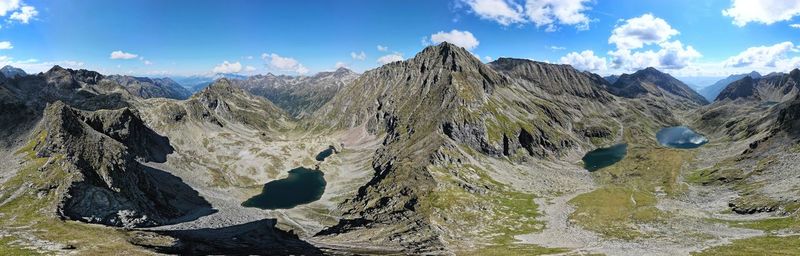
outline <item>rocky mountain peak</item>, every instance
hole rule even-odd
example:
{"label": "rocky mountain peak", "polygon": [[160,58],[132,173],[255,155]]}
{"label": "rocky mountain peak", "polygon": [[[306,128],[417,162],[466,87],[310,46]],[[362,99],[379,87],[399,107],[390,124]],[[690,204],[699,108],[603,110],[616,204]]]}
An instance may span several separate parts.
{"label": "rocky mountain peak", "polygon": [[699,94],[684,83],[668,74],[660,71],[652,67],[649,67],[631,74],[624,74],[619,77],[616,82],[609,87],[609,91],[616,95],[629,98],[635,98],[650,95],[661,97],[662,96],[672,97],[675,96],[679,99],[684,99],[700,105],[708,104],[708,102],[703,96]]}
{"label": "rocky mountain peak", "polygon": [[750,76],[746,76],[727,85],[719,94],[716,98],[715,101],[729,100],[733,100],[741,98],[756,100],[776,102],[782,102],[792,100],[796,97],[800,96],[800,69],[795,69],[787,73],[771,73],[765,76],[758,77]]}
{"label": "rocky mountain peak", "polygon": [[58,65],[56,65],[42,75],[46,78],[47,83],[61,89],[75,89],[81,87],[80,83],[92,84],[96,84],[105,77],[97,72],[83,69],[78,70],[66,69]]}
{"label": "rocky mountain peak", "polygon": [[27,74],[24,70],[8,65],[7,65],[0,69],[0,74],[7,78],[14,78],[22,76],[26,76]]}
{"label": "rocky mountain peak", "polygon": [[484,64],[471,53],[464,48],[447,42],[443,42],[438,45],[433,46],[429,46],[424,49],[413,58],[416,62],[426,62],[430,63],[435,62],[439,62],[453,71],[460,71],[462,66],[468,65],[473,66],[479,66]]}

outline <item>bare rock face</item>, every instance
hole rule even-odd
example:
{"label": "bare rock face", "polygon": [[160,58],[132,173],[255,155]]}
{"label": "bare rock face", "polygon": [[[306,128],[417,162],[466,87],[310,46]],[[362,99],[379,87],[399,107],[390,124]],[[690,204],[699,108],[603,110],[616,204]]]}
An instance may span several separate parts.
{"label": "bare rock face", "polygon": [[[69,181],[60,182],[68,187],[56,212],[63,218],[115,226],[136,227],[163,225],[194,213],[210,212],[210,205],[192,189],[175,177],[162,171],[144,166],[135,160],[137,153],[143,158],[159,158],[153,155],[165,152],[141,151],[141,145],[159,136],[142,126],[139,120],[128,110],[103,111],[102,113],[86,113],[71,108],[60,102],[55,102],[47,107],[42,125],[43,131],[47,134],[43,143],[36,148],[38,156],[47,156],[62,160],[62,171]],[[152,145],[156,148],[164,145]]]}
{"label": "bare rock face", "polygon": [[797,99],[787,102],[785,106],[779,110],[777,121],[780,129],[791,134],[796,136],[800,134],[800,96]]}

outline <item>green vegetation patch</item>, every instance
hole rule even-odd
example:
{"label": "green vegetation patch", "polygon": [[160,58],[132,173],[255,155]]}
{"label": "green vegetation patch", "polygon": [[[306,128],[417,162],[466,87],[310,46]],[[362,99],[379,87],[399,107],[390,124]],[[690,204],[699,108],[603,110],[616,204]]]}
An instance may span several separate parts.
{"label": "green vegetation patch", "polygon": [[598,189],[575,197],[569,202],[577,208],[570,216],[570,219],[588,230],[594,231],[608,237],[629,240],[650,235],[641,232],[637,225],[665,221],[671,216],[655,207],[657,201],[655,193],[662,192],[668,195],[676,195],[683,189],[677,182],[682,166],[693,158],[690,151],[642,146],[634,146],[629,148],[627,157],[614,165],[593,173],[602,186]]}
{"label": "green vegetation patch", "polygon": [[796,255],[800,254],[800,236],[788,236],[784,237],[778,236],[765,236],[736,240],[730,244],[711,248],[692,254],[700,256],[709,255],[719,256],[722,255]]}
{"label": "green vegetation patch", "polygon": [[12,237],[0,237],[0,255],[42,255],[34,250],[28,249],[23,246],[19,245],[15,243],[16,239]]}
{"label": "green vegetation patch", "polygon": [[564,250],[545,248],[534,245],[517,244],[514,236],[536,232],[543,229],[544,224],[536,219],[539,215],[538,206],[534,201],[535,195],[517,191],[492,179],[482,168],[472,165],[466,165],[460,166],[450,165],[446,167],[428,167],[437,178],[440,188],[423,198],[421,212],[431,215],[434,222],[448,227],[453,233],[455,242],[462,241],[467,238],[485,246],[475,250],[454,248],[465,255],[531,255],[562,252]]}
{"label": "green vegetation patch", "polygon": [[570,215],[570,219],[577,222],[585,228],[613,238],[632,239],[646,235],[638,231],[637,224],[647,223],[661,220],[668,216],[655,207],[656,199],[652,192],[623,187],[606,187],[574,197],[570,202],[578,208]]}

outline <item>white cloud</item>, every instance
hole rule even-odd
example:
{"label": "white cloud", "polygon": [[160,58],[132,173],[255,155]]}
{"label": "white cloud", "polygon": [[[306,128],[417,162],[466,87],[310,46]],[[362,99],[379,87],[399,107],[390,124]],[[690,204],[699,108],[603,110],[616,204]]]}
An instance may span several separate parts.
{"label": "white cloud", "polygon": [[122,50],[116,50],[118,51],[113,51],[110,55],[110,59],[133,59],[138,57],[138,55],[121,51]]}
{"label": "white cloud", "polygon": [[560,62],[563,64],[568,64],[579,70],[586,71],[596,72],[597,71],[605,71],[607,68],[607,62],[606,58],[595,56],[593,51],[589,50],[586,50],[580,53],[574,52],[570,53],[565,56],[560,58]]}
{"label": "white cloud", "polygon": [[547,26],[546,32],[556,31],[556,24],[573,25],[580,30],[585,30],[589,28],[590,19],[582,12],[592,9],[584,4],[591,3],[591,0],[527,0],[525,5],[527,17],[538,27]]}
{"label": "white cloud", "polygon": [[485,62],[489,62],[493,61],[493,58],[489,56],[484,56],[483,58]]}
{"label": "white cloud", "polygon": [[153,63],[151,61],[147,60],[143,60],[143,64],[146,65],[152,65]]}
{"label": "white cloud", "polygon": [[549,46],[548,48],[552,50],[565,50],[566,48],[567,47],[557,46]]}
{"label": "white cloud", "polygon": [[800,24],[790,24],[789,26],[793,28],[797,28],[800,29]]}
{"label": "white cloud", "polygon": [[725,67],[748,67],[752,66],[759,67],[777,67],[779,62],[786,61],[788,53],[800,51],[800,48],[796,47],[792,42],[788,41],[769,46],[763,46],[751,47],[740,53],[727,59],[724,63]]}
{"label": "white cloud", "polygon": [[214,67],[212,71],[215,73],[237,73],[241,71],[242,70],[242,66],[240,62],[230,63],[227,61],[225,61],[219,65]]}
{"label": "white cloud", "polygon": [[404,60],[402,54],[398,53],[392,53],[394,54],[389,54],[378,58],[377,62],[383,65],[394,62]]}
{"label": "white cloud", "polygon": [[308,73],[309,71],[306,67],[293,58],[287,57],[283,57],[279,55],[274,53],[268,54],[265,53],[261,56],[264,61],[266,61],[270,67],[276,69],[280,71],[290,72],[294,72],[302,75]]}
{"label": "white cloud", "polygon": [[381,45],[377,45],[377,50],[383,52],[388,51],[388,47],[386,46]]}
{"label": "white cloud", "polygon": [[557,25],[567,25],[574,26],[580,30],[584,30],[589,28],[589,23],[592,21],[584,12],[591,9],[588,4],[594,2],[591,0],[527,0],[523,6],[519,4],[514,0],[462,0],[462,2],[468,5],[471,11],[482,19],[491,20],[505,26],[517,23],[521,24],[533,22],[537,27],[546,26],[546,31],[551,32],[558,29]]}
{"label": "white cloud", "polygon": [[20,0],[0,0],[0,16],[4,16],[8,13],[16,10],[20,8],[21,4]]}
{"label": "white cloud", "polygon": [[732,23],[741,28],[751,22],[769,25],[781,21],[786,21],[790,20],[795,16],[800,15],[800,0],[732,0],[732,4],[729,8],[722,11],[723,15],[733,18]]}
{"label": "white cloud", "polygon": [[29,23],[30,19],[31,19],[37,15],[38,15],[38,11],[32,6],[22,6],[19,10],[13,13],[12,14],[9,18],[12,20],[16,20],[24,24],[25,24]]}
{"label": "white cloud", "polygon": [[10,41],[0,41],[0,50],[6,50],[14,48]]}
{"label": "white cloud", "polygon": [[470,31],[460,31],[455,29],[448,32],[441,31],[430,36],[430,41],[435,44],[441,43],[445,41],[467,49],[467,50],[471,50],[478,46],[479,42]]}
{"label": "white cloud", "polygon": [[335,63],[335,67],[336,69],[341,68],[346,68],[349,66],[345,63],[340,61]]}
{"label": "white cloud", "polygon": [[492,20],[504,26],[506,26],[515,23],[523,23],[526,21],[523,13],[523,7],[513,1],[499,0],[465,0],[464,2],[470,7],[472,11],[482,19]]}
{"label": "white cloud", "polygon": [[350,54],[352,59],[356,60],[360,60],[362,61],[366,59],[366,55],[362,50],[360,53],[352,52]]}
{"label": "white cloud", "polygon": [[679,32],[671,27],[666,21],[651,14],[647,13],[639,17],[628,19],[621,25],[616,26],[612,32],[612,34],[608,40],[609,44],[615,44],[618,49],[635,49],[640,48],[646,45],[665,42],[672,36],[679,34]]}
{"label": "white cloud", "polygon": [[645,51],[634,52],[629,49],[619,49],[608,53],[612,59],[612,67],[617,69],[628,70],[628,71],[637,70],[648,67],[654,67],[664,69],[681,69],[690,65],[693,61],[703,56],[691,46],[684,47],[680,41],[674,41],[672,42],[664,42],[659,44],[660,48],[658,51],[649,50]]}
{"label": "white cloud", "polygon": [[256,68],[252,66],[246,66],[244,69],[245,72],[252,72],[256,71]]}

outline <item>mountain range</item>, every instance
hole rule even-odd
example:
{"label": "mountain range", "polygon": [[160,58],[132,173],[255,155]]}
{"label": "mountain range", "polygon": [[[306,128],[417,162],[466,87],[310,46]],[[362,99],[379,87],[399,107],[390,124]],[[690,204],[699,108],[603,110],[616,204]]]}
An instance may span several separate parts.
{"label": "mountain range", "polygon": [[[0,166],[0,233],[30,247],[52,254],[166,253],[171,254],[426,254],[514,255],[543,254],[681,254],[713,249],[732,240],[762,237],[774,230],[791,235],[800,227],[797,221],[796,165],[800,123],[799,70],[756,77],[747,75],[732,79],[712,102],[675,78],[652,67],[615,77],[604,77],[569,66],[505,57],[485,64],[466,49],[446,42],[425,48],[410,59],[393,62],[360,74],[344,68],[309,76],[264,75],[205,78],[149,78],[100,74],[95,71],[66,69],[58,66],[39,74],[4,75],[0,81],[0,159],[7,164]],[[246,207],[244,202],[271,189],[304,188],[270,200],[292,200],[321,185],[321,195],[286,208]],[[694,149],[670,148],[657,138],[663,127],[689,126],[711,142]],[[619,161],[593,172],[586,171],[587,154],[616,145],[624,145],[625,151]],[[310,174],[323,182],[302,182]],[[201,85],[191,94],[187,86]]]}

